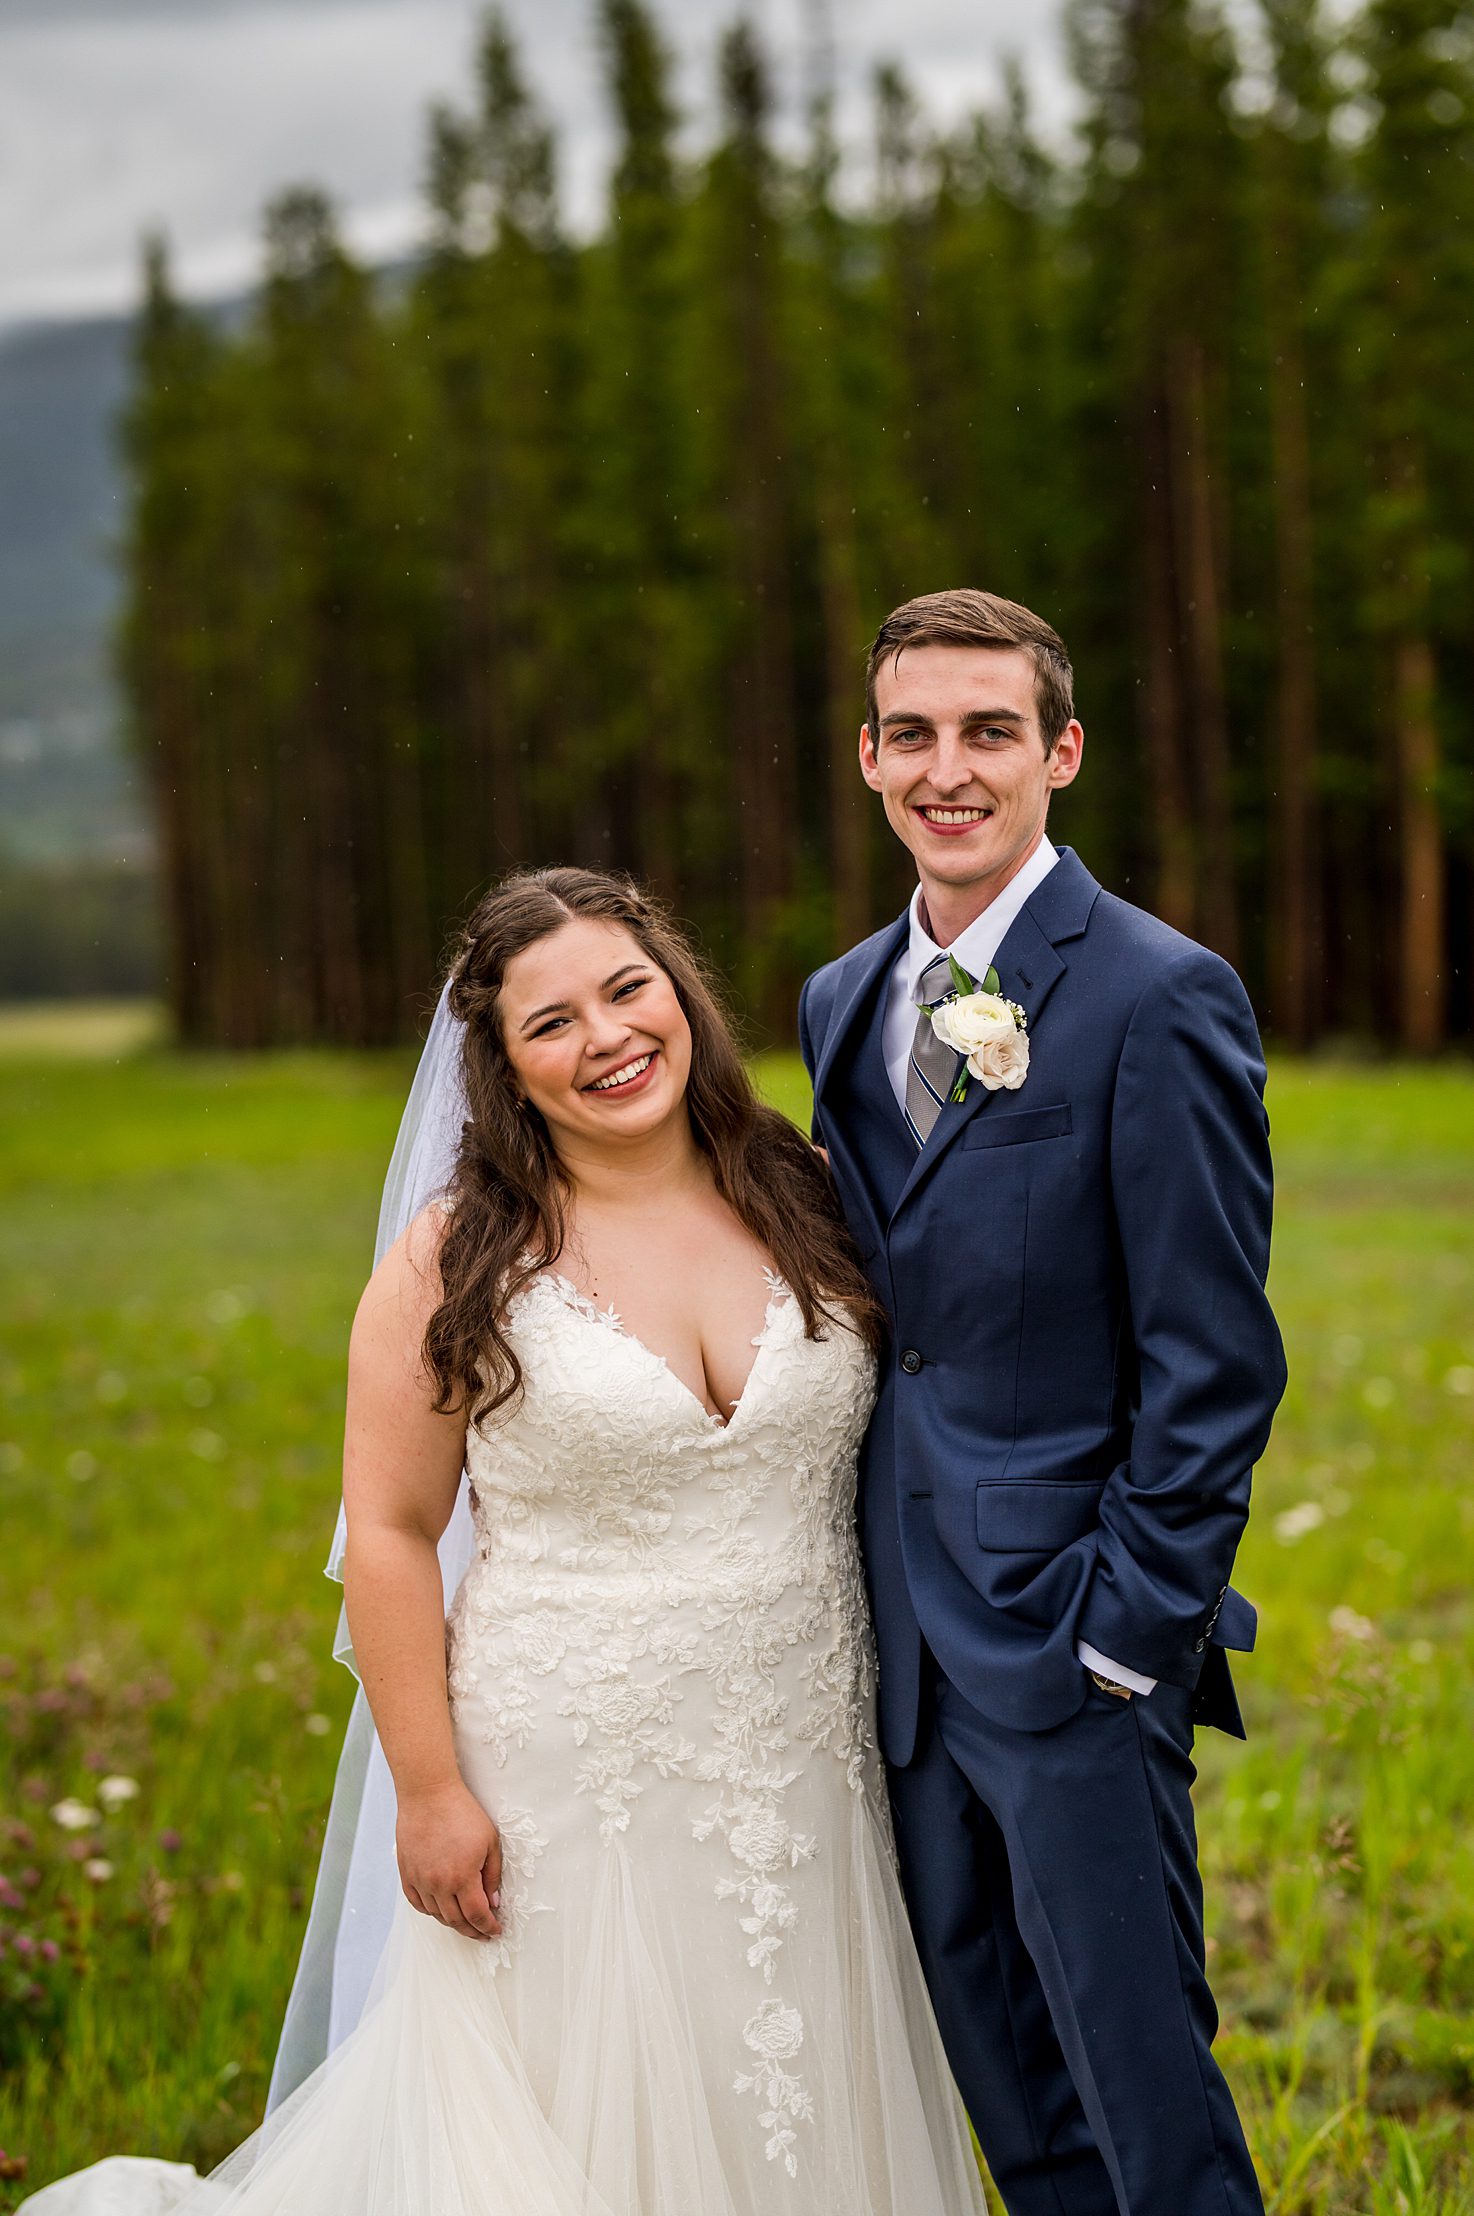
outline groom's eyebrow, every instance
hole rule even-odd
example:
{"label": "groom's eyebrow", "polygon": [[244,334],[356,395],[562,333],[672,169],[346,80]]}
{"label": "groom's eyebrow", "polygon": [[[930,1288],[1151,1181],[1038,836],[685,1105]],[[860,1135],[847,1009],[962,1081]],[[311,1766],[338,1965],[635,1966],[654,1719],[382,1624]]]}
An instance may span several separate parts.
{"label": "groom's eyebrow", "polygon": [[[1005,707],[968,710],[959,720],[962,728],[966,730],[988,725],[1007,724],[1022,726],[1029,720],[1022,712]],[[880,723],[882,733],[893,727],[922,728],[935,731],[934,719],[924,713],[916,712],[894,711],[882,717]]]}
{"label": "groom's eyebrow", "polygon": [[[550,1014],[567,1010],[570,1005],[566,1000],[547,1004],[529,1013],[519,1028],[522,1032],[531,1024]],[[620,967],[601,983],[600,991],[607,991],[622,978],[635,971],[650,967],[646,962],[630,962]]]}

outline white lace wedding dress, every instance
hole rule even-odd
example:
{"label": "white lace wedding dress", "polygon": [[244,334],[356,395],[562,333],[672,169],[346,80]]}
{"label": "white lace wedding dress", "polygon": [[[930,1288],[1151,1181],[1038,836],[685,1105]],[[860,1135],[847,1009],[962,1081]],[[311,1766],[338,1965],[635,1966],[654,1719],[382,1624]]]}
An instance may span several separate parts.
{"label": "white lace wedding dress", "polygon": [[504,1938],[471,1943],[403,1906],[371,2006],[358,2031],[207,2181],[177,2164],[116,2158],[45,2189],[23,2206],[34,2216],[516,2216],[985,2216],[982,2191],[904,1917],[873,1735],[868,1627],[853,1525],[854,1459],[873,1391],[870,1356],[846,1329],[809,1341],[796,1303],[775,1283],[746,1391],[724,1427],[654,1353],[551,1274],[522,1293],[510,1319],[526,1378],[522,1400],[468,1443],[478,1549],[448,1622],[449,1674],[460,1768],[504,1833]]}

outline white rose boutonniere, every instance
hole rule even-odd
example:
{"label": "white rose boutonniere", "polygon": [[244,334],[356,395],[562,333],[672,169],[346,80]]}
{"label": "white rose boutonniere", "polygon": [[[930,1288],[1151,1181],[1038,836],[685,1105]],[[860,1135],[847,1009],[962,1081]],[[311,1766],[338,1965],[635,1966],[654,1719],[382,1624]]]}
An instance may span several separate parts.
{"label": "white rose boutonniere", "polygon": [[956,1102],[965,1098],[968,1079],[974,1077],[989,1091],[1020,1089],[1028,1073],[1029,1045],[1026,1014],[1020,1006],[1000,996],[998,971],[990,966],[980,989],[959,963],[949,957],[956,992],[928,1009],[935,1034],[945,1044],[967,1057],[951,1097]]}

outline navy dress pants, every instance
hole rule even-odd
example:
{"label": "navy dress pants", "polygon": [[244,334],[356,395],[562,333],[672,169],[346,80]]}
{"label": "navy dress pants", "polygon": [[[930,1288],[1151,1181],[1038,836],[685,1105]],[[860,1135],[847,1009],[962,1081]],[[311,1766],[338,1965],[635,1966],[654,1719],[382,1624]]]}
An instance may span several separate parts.
{"label": "navy dress pants", "polygon": [[1081,1711],[1050,1732],[1026,1733],[990,1722],[963,1698],[927,1655],[921,1732],[914,1761],[889,1773],[902,1876],[924,1971],[951,2066],[1009,2216],[1262,2216],[1263,2203],[1232,2098],[1210,2050],[1218,2018],[1204,1970],[1202,1903],[1192,1806],[1190,1695],[1167,1684],[1128,1702],[1090,1685]]}

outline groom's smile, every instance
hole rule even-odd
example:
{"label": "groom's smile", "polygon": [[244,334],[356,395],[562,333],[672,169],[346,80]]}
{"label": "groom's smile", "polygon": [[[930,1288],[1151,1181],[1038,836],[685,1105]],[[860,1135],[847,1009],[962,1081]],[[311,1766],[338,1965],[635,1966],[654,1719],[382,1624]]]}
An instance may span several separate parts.
{"label": "groom's smile", "polygon": [[975,806],[960,808],[918,803],[917,812],[932,830],[954,837],[965,833],[973,824],[990,819],[994,812],[991,807]]}
{"label": "groom's smile", "polygon": [[915,858],[932,930],[947,944],[992,901],[1034,852],[1043,836],[1050,794],[1074,779],[1084,735],[1074,720],[1048,745],[1040,724],[1034,661],[1022,648],[928,644],[904,648],[876,671],[872,720],[861,729],[860,765],[867,783],[881,795],[890,825]]}

